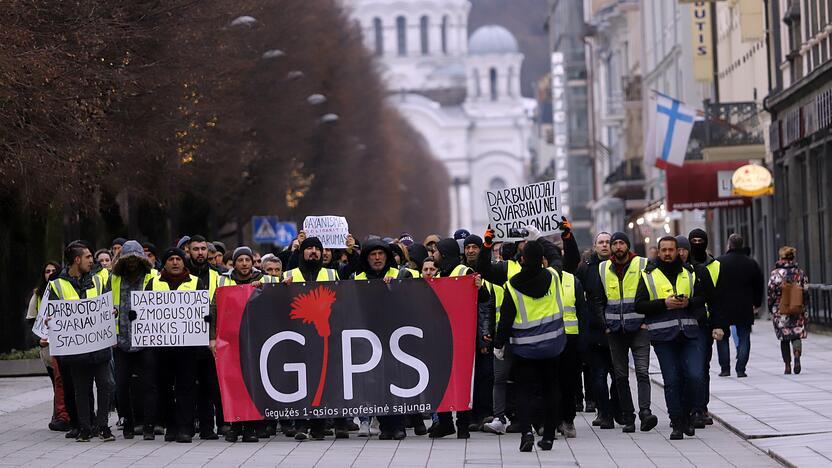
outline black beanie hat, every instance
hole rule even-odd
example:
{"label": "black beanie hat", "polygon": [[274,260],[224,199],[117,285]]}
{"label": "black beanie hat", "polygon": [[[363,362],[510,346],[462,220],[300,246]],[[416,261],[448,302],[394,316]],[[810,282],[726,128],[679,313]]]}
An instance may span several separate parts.
{"label": "black beanie hat", "polygon": [[470,244],[474,244],[475,245],[481,249],[483,246],[483,240],[478,235],[472,234],[468,236],[467,236],[464,241],[463,246],[466,246]]}
{"label": "black beanie hat", "polygon": [[544,255],[544,248],[542,244],[536,240],[526,242],[525,246],[523,247],[521,255],[524,260],[523,269],[537,269],[541,268]]}
{"label": "black beanie hat", "polygon": [[232,254],[232,259],[235,263],[240,256],[246,255],[248,256],[253,260],[254,258],[253,253],[250,247],[246,246],[240,246],[235,249]]}
{"label": "black beanie hat", "polygon": [[307,248],[312,247],[316,247],[323,252],[323,246],[320,240],[316,237],[307,237],[300,245],[299,249],[301,253]]}
{"label": "black beanie hat", "polygon": [[162,265],[165,265],[168,259],[173,256],[178,256],[184,261],[186,258],[186,254],[181,248],[171,247],[165,251],[162,255],[160,259]]}
{"label": "black beanie hat", "polygon": [[549,242],[545,243],[537,242],[542,245],[543,249],[543,255],[547,260],[549,266],[553,267],[562,268],[562,255],[559,247],[553,243]]}
{"label": "black beanie hat", "polygon": [[619,231],[612,234],[610,242],[611,246],[616,240],[620,240],[624,241],[628,248],[629,250],[631,247],[631,243],[629,237],[624,233]]}
{"label": "black beanie hat", "polygon": [[459,257],[460,253],[460,249],[458,244],[456,240],[452,238],[444,238],[438,242],[436,247],[439,252],[443,258],[448,258]]}
{"label": "black beanie hat", "polygon": [[421,265],[424,259],[428,257],[428,252],[425,246],[421,244],[415,244],[415,243],[408,248],[409,258],[414,261],[416,265]]}
{"label": "black beanie hat", "polygon": [[118,246],[123,246],[123,244],[127,242],[127,239],[120,237],[118,237],[112,240],[111,246],[120,245]]}
{"label": "black beanie hat", "polygon": [[687,237],[688,237],[689,241],[690,239],[699,238],[704,240],[704,246],[707,247],[708,243],[708,235],[704,230],[697,228],[692,230],[691,230]]}

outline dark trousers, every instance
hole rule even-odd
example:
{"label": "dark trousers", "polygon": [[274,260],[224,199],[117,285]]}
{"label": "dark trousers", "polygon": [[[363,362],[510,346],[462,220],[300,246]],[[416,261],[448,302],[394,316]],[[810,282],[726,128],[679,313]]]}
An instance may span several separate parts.
{"label": "dark trousers", "polygon": [[[692,406],[695,411],[707,412],[710,396],[710,362],[712,358],[714,341],[710,329],[706,327],[700,327],[699,334],[699,346],[703,365],[701,389],[696,400]],[[723,338],[729,338],[727,335]]]}
{"label": "dark trousers", "polygon": [[493,414],[494,367],[492,354],[482,354],[477,350],[475,358],[475,365],[473,393],[472,418],[474,422],[478,423],[488,416]]}
{"label": "dark trousers", "polygon": [[[597,410],[601,416],[608,417],[612,417],[620,413],[619,399],[615,380],[610,351],[607,347],[593,344],[590,348],[589,355],[591,362],[590,367],[592,375],[591,386]],[[608,375],[610,384],[608,388]]]}
{"label": "dark trousers", "polygon": [[580,380],[580,359],[578,349],[578,335],[567,335],[567,343],[563,351],[559,357],[559,369],[558,382],[560,390],[560,410],[559,414],[561,419],[557,422],[573,423],[576,415],[576,389]]}
{"label": "dark trousers", "polygon": [[[152,349],[146,349],[135,352],[127,352],[115,348],[114,353],[116,376],[116,391],[119,403],[119,414],[125,419],[123,427],[132,429],[139,421],[136,409],[140,404],[141,412],[141,422],[151,428],[156,420],[156,410],[158,402],[158,383],[156,351]],[[135,373],[138,377],[138,391],[137,393],[132,377]]]}
{"label": "dark trousers", "polygon": [[403,415],[393,415],[389,416],[378,416],[379,424],[379,430],[382,432],[392,432],[398,430],[405,430],[406,417]]}
{"label": "dark trousers", "polygon": [[96,427],[102,428],[108,426],[108,417],[113,389],[112,372],[108,361],[97,364],[77,364],[72,366],[75,402],[77,408],[79,421],[79,429],[86,430],[92,430],[92,405],[93,381],[97,392],[97,412],[95,416]]}
{"label": "dark trousers", "polygon": [[659,361],[664,384],[664,393],[669,416],[672,420],[685,420],[690,413],[697,398],[701,393],[703,367],[701,345],[698,338],[687,338],[680,334],[676,339],[666,342],[658,342],[652,343]]}
{"label": "dark trousers", "polygon": [[[520,433],[530,433],[532,420],[539,420],[536,416],[542,414],[542,421],[544,430],[543,439],[554,440],[556,426],[559,419],[560,401],[560,386],[558,382],[559,368],[559,358],[533,360],[515,356],[513,365],[518,401],[517,416]],[[542,389],[541,408],[537,408],[533,405],[535,389],[538,384]]]}
{"label": "dark trousers", "polygon": [[[746,367],[749,359],[751,346],[750,339],[751,329],[751,325],[736,325],[736,331],[738,339],[736,363],[736,370],[738,373],[746,371]],[[730,333],[727,329],[724,339],[717,342],[718,359],[723,372],[730,371],[730,348],[731,338]]]}
{"label": "dark trousers", "polygon": [[197,397],[197,405],[200,431],[206,433],[214,429],[215,423],[217,428],[225,424],[223,414],[216,367],[214,358],[209,349],[196,349],[197,359],[197,378],[198,382]]}
{"label": "dark trousers", "polygon": [[[471,420],[472,411],[456,411],[456,428],[463,428],[468,431],[468,426]],[[453,426],[454,422],[452,412],[442,412],[438,413],[438,423],[448,426]]]}
{"label": "dark trousers", "polygon": [[592,380],[591,359],[588,351],[586,352],[580,353],[579,373],[574,390],[575,394],[575,402],[576,406],[585,402],[588,404],[594,403],[594,392],[592,388]]}
{"label": "dark trousers", "polygon": [[651,387],[649,377],[650,343],[648,331],[644,329],[631,333],[611,333],[607,335],[609,343],[622,417],[627,422],[634,420],[635,412],[629,381],[629,356],[632,351],[637,383],[639,410],[650,410],[651,394]]}
{"label": "dark trousers", "polygon": [[[70,424],[72,428],[80,428],[80,424],[75,397],[75,388],[73,376],[73,366],[66,358],[59,356],[55,358],[61,374],[64,393],[64,400]],[[90,392],[87,408],[93,408],[92,394]],[[93,419],[92,414],[88,418]]]}
{"label": "dark trousers", "polygon": [[165,367],[167,375],[164,380],[173,385],[173,394],[174,400],[173,413],[167,415],[167,430],[179,434],[194,435],[195,396],[197,372],[196,348],[190,347],[174,347],[162,349],[160,357],[161,361]]}

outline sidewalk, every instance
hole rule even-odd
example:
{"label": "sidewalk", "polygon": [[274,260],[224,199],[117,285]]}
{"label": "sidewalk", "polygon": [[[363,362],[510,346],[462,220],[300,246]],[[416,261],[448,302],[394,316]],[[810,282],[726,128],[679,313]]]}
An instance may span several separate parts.
{"label": "sidewalk", "polygon": [[[803,343],[802,371],[800,375],[785,375],[779,346],[770,321],[757,320],[751,336],[751,355],[747,370],[748,378],[738,379],[735,374],[735,349],[732,344],[732,377],[718,377],[720,371],[715,348],[711,368],[711,399],[709,409],[713,416],[733,431],[780,462],[790,466],[832,466],[832,336],[811,333]],[[651,367],[651,376],[656,383],[662,383],[657,362],[653,353]]]}

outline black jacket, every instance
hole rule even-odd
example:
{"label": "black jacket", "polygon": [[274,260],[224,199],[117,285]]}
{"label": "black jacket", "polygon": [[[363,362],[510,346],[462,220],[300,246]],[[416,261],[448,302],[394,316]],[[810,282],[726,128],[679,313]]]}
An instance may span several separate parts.
{"label": "black jacket", "polygon": [[[476,270],[485,280],[498,285],[503,285],[507,282],[508,264],[506,261],[492,263],[492,248],[483,247],[480,251],[477,261]],[[551,265],[569,272],[574,272],[580,260],[580,255],[573,235],[570,239],[564,240],[564,256],[562,260],[562,265]],[[537,240],[544,245],[544,251],[554,244],[545,238],[541,238]]]}
{"label": "black jacket", "polygon": [[[108,347],[100,350],[76,355],[59,356],[58,359],[62,362],[72,365],[85,365],[100,364],[109,361],[112,357],[112,349]],[[64,267],[60,272],[56,279],[63,279],[68,281],[75,290],[80,299],[86,299],[87,290],[93,288],[94,284],[91,273],[87,273],[79,278],[72,277],[68,272],[68,268]],[[56,294],[50,293],[49,301],[60,300]]]}
{"label": "black jacket", "polygon": [[724,255],[719,257],[720,267],[719,279],[714,293],[716,306],[721,316],[721,322],[722,326],[739,325],[752,325],[754,321],[754,308],[761,307],[764,295],[765,279],[758,263],[741,250],[730,250]]}
{"label": "black jacket", "polygon": [[[665,299],[659,299],[651,300],[648,288],[642,275],[639,281],[635,301],[636,312],[643,314],[647,316],[663,312],[667,310]],[[648,264],[644,271],[649,272],[659,268],[666,277],[672,284],[676,284],[676,279],[682,268],[686,268],[689,272],[693,272],[693,267],[688,264],[682,264],[680,259],[676,261],[679,263],[667,265],[657,260]],[[688,309],[694,318],[701,321],[705,314],[705,294],[701,287],[700,288],[697,281],[694,285],[694,290],[689,301]]]}
{"label": "black jacket", "polygon": [[587,261],[581,262],[576,271],[575,275],[582,285],[586,298],[587,313],[583,323],[587,324],[586,328],[581,328],[581,334],[587,344],[608,347],[608,342],[605,332],[606,326],[604,316],[604,306],[606,298],[599,272],[599,266],[602,261],[594,252]]}

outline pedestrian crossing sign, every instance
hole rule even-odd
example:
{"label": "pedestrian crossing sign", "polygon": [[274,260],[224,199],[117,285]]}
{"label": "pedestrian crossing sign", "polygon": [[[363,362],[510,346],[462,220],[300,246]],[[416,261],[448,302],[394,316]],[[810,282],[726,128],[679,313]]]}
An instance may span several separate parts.
{"label": "pedestrian crossing sign", "polygon": [[284,247],[290,245],[292,241],[297,235],[297,227],[295,222],[280,222],[276,216],[256,216],[252,218],[252,235],[254,244],[272,244]]}

